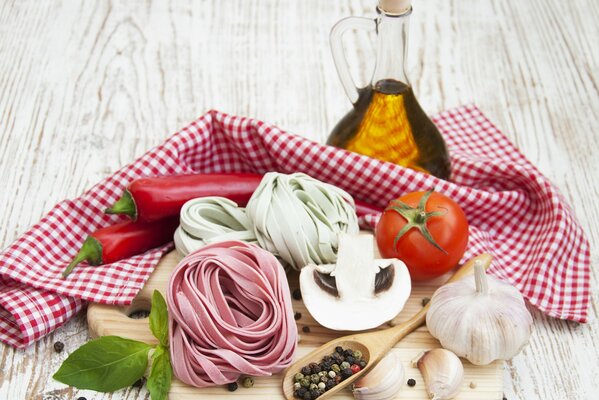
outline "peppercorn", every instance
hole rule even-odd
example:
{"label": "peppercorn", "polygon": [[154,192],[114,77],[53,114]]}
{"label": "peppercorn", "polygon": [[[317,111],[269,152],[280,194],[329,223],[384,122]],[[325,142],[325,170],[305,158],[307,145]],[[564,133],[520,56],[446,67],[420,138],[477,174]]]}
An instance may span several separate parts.
{"label": "peppercorn", "polygon": [[294,377],[294,382],[298,382],[302,379],[304,378],[304,374],[300,372],[301,373],[296,373]]}
{"label": "peppercorn", "polygon": [[362,369],[367,365],[366,361],[362,360],[361,359],[358,363],[358,364]]}
{"label": "peppercorn", "polygon": [[304,394],[303,399],[306,400],[313,400],[313,399],[309,391],[308,391]]}
{"label": "peppercorn", "polygon": [[423,307],[424,307],[430,302],[430,298],[426,297],[424,298],[423,298],[421,302],[422,306]]}
{"label": "peppercorn", "polygon": [[321,395],[320,391],[317,389],[315,389],[310,391],[310,395],[312,399],[313,400],[317,398]]}
{"label": "peppercorn", "polygon": [[297,390],[301,388],[301,384],[299,382],[295,382],[294,385],[294,390]]}
{"label": "peppercorn", "polygon": [[358,350],[357,350],[353,352],[353,356],[356,360],[360,360],[362,357],[362,352]]}
{"label": "peppercorn", "polygon": [[311,369],[312,374],[319,374],[317,373],[321,372],[321,368],[318,364],[314,363],[310,363],[309,365]]}
{"label": "peppercorn", "polygon": [[342,354],[344,349],[340,346],[337,346],[335,349],[336,353]]}
{"label": "peppercorn", "polygon": [[332,361],[326,361],[321,364],[321,369],[327,371],[329,371],[330,370],[333,363]]}
{"label": "peppercorn", "polygon": [[341,370],[344,370],[349,368],[351,364],[349,362],[345,361],[343,362],[342,362],[340,366]]}
{"label": "peppercorn", "polygon": [[413,387],[416,385],[416,381],[414,379],[410,378],[407,382],[408,386]]}
{"label": "peppercorn", "polygon": [[348,356],[347,358],[346,356],[346,361],[351,365],[355,363],[355,358],[352,356]]}
{"label": "peppercorn", "polygon": [[300,312],[295,312],[294,317],[295,320],[297,320],[301,319],[302,315]]}
{"label": "peppercorn", "polygon": [[308,326],[303,326],[302,331],[305,333],[310,333],[310,327]]}
{"label": "peppercorn", "polygon": [[360,371],[361,369],[359,365],[355,364],[352,364],[350,368],[354,374]]}
{"label": "peppercorn", "polygon": [[342,379],[346,379],[353,375],[353,371],[349,368],[346,368],[341,371],[341,377]]}
{"label": "peppercorn", "polygon": [[328,380],[329,379],[327,375],[323,375],[325,376],[321,376],[320,379],[321,382],[325,382],[325,384]]}
{"label": "peppercorn", "polygon": [[324,356],[322,360],[324,362],[330,362],[332,359],[332,357],[327,355],[328,356]]}
{"label": "peppercorn", "polygon": [[301,373],[305,376],[307,376],[311,374],[311,368],[309,366],[305,366],[301,369]]}
{"label": "peppercorn", "polygon": [[238,385],[237,382],[231,382],[233,383],[229,383],[227,386],[228,391],[233,392],[237,390],[238,389]]}
{"label": "peppercorn", "polygon": [[320,381],[320,376],[319,378],[318,374],[313,374],[310,376],[310,380],[311,382],[316,384],[317,383]]}
{"label": "peppercorn", "polygon": [[310,383],[310,379],[308,378],[304,378],[300,380],[300,384],[301,386],[306,388],[309,387]]}
{"label": "peppercorn", "polygon": [[332,371],[338,374],[341,370],[340,366],[336,363],[332,365],[331,368]]}
{"label": "peppercorn", "polygon": [[335,378],[336,374],[336,372],[331,370],[331,371],[328,372],[328,376],[331,378]]}
{"label": "peppercorn", "polygon": [[53,346],[55,351],[55,352],[60,353],[62,352],[64,348],[64,344],[62,342],[58,341],[56,342],[55,342]]}
{"label": "peppercorn", "polygon": [[311,383],[309,387],[310,392],[311,391],[315,389],[318,389],[318,387],[316,383]]}
{"label": "peppercorn", "polygon": [[248,376],[243,379],[242,384],[243,387],[248,388],[253,387],[254,383],[254,382],[253,378]]}
{"label": "peppercorn", "polygon": [[326,387],[326,384],[324,382],[320,382],[318,385],[319,390],[323,390],[324,391]]}
{"label": "peppercorn", "polygon": [[132,387],[139,388],[143,387],[146,381],[146,379],[145,377],[141,377],[141,378],[137,380],[137,381],[132,384]]}
{"label": "peppercorn", "polygon": [[334,378],[335,380],[335,384],[338,384],[342,379],[340,374],[339,374]]}
{"label": "peppercorn", "polygon": [[305,388],[301,387],[294,392],[294,396],[300,398],[302,398],[304,395],[308,390]]}
{"label": "peppercorn", "polygon": [[353,351],[350,349],[345,349],[343,353],[344,357],[353,356]]}
{"label": "peppercorn", "polygon": [[331,379],[332,380],[328,380],[325,385],[325,390],[327,391],[329,390],[336,385],[336,384],[335,380]]}
{"label": "peppercorn", "polygon": [[299,289],[294,289],[292,293],[292,295],[293,299],[297,300],[301,300],[302,298],[301,290]]}

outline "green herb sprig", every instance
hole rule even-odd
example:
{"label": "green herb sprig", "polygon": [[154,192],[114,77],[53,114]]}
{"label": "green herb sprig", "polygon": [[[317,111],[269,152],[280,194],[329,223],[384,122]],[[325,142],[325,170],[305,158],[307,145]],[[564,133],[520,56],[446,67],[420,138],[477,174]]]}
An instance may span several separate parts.
{"label": "green herb sprig", "polygon": [[172,368],[168,345],[168,312],[165,300],[158,290],[154,290],[152,297],[152,306],[149,317],[150,328],[153,334],[159,341],[158,346],[152,346],[145,343],[116,336],[106,336],[90,341],[71,353],[52,377],[56,380],[80,389],[89,389],[101,392],[112,392],[130,386],[142,377],[147,369],[149,352],[153,349],[151,370],[147,382],[147,387],[151,396],[151,400],[163,400],[167,398],[172,379]]}

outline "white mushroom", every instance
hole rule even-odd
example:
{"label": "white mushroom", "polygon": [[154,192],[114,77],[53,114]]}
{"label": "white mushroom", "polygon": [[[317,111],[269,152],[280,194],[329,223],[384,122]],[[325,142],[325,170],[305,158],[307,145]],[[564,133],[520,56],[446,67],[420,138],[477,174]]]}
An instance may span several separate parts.
{"label": "white mushroom", "polygon": [[372,235],[358,235],[340,234],[337,264],[314,265],[310,264],[303,268],[300,275],[300,286],[303,300],[308,310],[318,323],[333,330],[348,330],[355,331],[373,328],[395,317],[402,309],[411,291],[411,282],[408,270],[404,263],[397,259],[374,259],[374,243]]}

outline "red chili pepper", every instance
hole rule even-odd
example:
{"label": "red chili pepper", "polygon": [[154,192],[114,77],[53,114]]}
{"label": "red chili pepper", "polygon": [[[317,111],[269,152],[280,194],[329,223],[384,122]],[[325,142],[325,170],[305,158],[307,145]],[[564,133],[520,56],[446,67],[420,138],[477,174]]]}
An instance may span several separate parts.
{"label": "red chili pepper", "polygon": [[185,202],[198,197],[219,196],[227,198],[235,202],[240,206],[244,207],[262,179],[262,175],[243,173],[217,173],[213,174],[205,174],[166,176],[137,179],[128,186],[123,196],[112,207],[104,211],[109,214],[127,214],[134,220],[146,222],[154,221],[171,216],[178,216],[181,209]]}
{"label": "red chili pepper", "polygon": [[[220,173],[216,174],[205,174],[166,176],[136,179],[127,188],[123,196],[112,207],[104,211],[109,214],[126,214],[134,220],[145,222],[155,221],[169,216],[178,216],[183,205],[189,200],[200,197],[217,196],[225,197],[236,202],[241,207],[245,207],[249,199],[261,181],[263,175],[244,173]],[[361,201],[355,200],[358,216],[383,212],[381,208],[371,206]]]}
{"label": "red chili pepper", "polygon": [[175,217],[153,222],[136,222],[128,221],[100,229],[90,234],[87,238],[76,256],[63,272],[63,277],[67,277],[79,263],[86,261],[91,265],[107,264],[133,256],[167,243],[172,240],[174,232],[178,225],[179,219]]}

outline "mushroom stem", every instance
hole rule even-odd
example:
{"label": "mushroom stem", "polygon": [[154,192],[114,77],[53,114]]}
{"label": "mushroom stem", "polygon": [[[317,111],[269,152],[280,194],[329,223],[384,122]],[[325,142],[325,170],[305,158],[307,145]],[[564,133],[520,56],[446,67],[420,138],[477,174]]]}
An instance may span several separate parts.
{"label": "mushroom stem", "polygon": [[484,265],[480,260],[476,260],[474,267],[474,271],[476,290],[476,294],[481,294],[488,295],[489,289]]}

